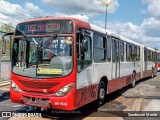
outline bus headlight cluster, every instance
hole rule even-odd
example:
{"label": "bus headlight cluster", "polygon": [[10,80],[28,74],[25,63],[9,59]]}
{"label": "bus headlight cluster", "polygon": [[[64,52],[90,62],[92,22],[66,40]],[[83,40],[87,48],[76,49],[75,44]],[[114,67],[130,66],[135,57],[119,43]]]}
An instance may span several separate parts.
{"label": "bus headlight cluster", "polygon": [[74,87],[74,83],[70,83],[72,84],[69,84],[58,90],[55,94],[55,96],[64,96],[68,93],[69,93],[70,90]]}
{"label": "bus headlight cluster", "polygon": [[18,86],[12,81],[12,86],[11,84],[13,91],[17,92],[21,92],[23,90],[20,90]]}

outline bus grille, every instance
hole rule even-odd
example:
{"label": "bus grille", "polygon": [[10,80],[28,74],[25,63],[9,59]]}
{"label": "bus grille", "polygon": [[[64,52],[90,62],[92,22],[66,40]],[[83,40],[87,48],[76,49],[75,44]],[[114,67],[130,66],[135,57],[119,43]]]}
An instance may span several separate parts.
{"label": "bus grille", "polygon": [[19,83],[23,85],[24,87],[31,88],[44,89],[49,89],[59,84],[58,82],[48,82],[50,83],[42,82],[38,82],[40,81],[35,82],[31,82],[19,80]]}

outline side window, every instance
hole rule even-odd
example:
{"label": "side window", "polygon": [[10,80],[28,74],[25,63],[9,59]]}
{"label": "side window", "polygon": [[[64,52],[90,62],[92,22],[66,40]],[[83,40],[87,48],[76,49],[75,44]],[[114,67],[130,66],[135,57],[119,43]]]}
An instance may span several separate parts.
{"label": "side window", "polygon": [[157,61],[156,55],[157,56],[155,51],[154,53],[154,61]]}
{"label": "side window", "polygon": [[124,43],[122,41],[120,44],[120,48],[121,52],[120,50],[120,56],[121,62],[124,62]]}
{"label": "side window", "polygon": [[153,52],[150,53],[151,57],[151,61],[153,61]]}
{"label": "side window", "polygon": [[79,72],[86,68],[87,66],[91,65],[92,61],[92,54],[91,50],[92,52],[91,45],[91,37],[87,35],[83,35],[81,32],[77,32],[77,41],[76,45],[77,43],[77,49],[76,47],[77,51],[77,71]]}
{"label": "side window", "polygon": [[147,56],[148,54],[148,61],[151,61],[152,57],[151,59],[151,51],[148,50]]}
{"label": "side window", "polygon": [[85,34],[84,38],[88,43],[88,50],[84,52],[84,59],[87,60],[91,60],[91,37],[86,35]]}
{"label": "side window", "polygon": [[141,48],[137,47],[137,56],[136,60],[139,61],[140,61],[140,49]]}
{"label": "side window", "polygon": [[117,51],[116,53],[117,47],[116,40],[113,40],[112,43],[112,62],[116,62],[116,58],[117,54],[116,56]]}
{"label": "side window", "polygon": [[131,56],[131,61],[134,61],[134,54],[135,56],[134,51],[134,46],[132,44]]}
{"label": "side window", "polygon": [[155,61],[155,57],[153,56],[155,56],[153,51],[152,53],[152,61]]}
{"label": "side window", "polygon": [[151,52],[152,60],[151,59],[152,62],[155,61],[155,52]]}
{"label": "side window", "polygon": [[107,61],[110,62],[111,62],[111,49],[112,41],[109,37],[107,40]]}
{"label": "side window", "polygon": [[129,45],[129,61],[132,61],[132,57],[133,55],[132,51],[133,51],[132,45]]}
{"label": "side window", "polygon": [[97,34],[94,34],[93,37],[93,47],[94,51],[93,49],[94,53],[94,61],[97,62],[105,61],[106,59],[106,38]]}
{"label": "side window", "polygon": [[155,59],[155,52],[152,52],[152,60],[154,63]]}
{"label": "side window", "polygon": [[129,44],[127,42],[126,47],[126,61],[130,61],[130,53]]}
{"label": "side window", "polygon": [[135,46],[133,46],[134,50],[133,48],[133,57],[132,61],[137,61],[137,47]]}
{"label": "side window", "polygon": [[147,60],[147,49],[145,47],[144,52],[144,59],[146,63]]}

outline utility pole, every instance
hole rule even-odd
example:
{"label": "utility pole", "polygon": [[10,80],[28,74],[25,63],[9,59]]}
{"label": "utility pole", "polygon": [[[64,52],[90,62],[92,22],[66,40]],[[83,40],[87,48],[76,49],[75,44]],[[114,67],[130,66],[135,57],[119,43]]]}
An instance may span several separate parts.
{"label": "utility pole", "polygon": [[112,1],[108,2],[108,3],[103,0],[98,0],[101,1],[102,4],[105,5],[106,9],[105,22],[105,30],[107,27],[107,17],[108,11],[107,10],[108,6],[112,3]]}

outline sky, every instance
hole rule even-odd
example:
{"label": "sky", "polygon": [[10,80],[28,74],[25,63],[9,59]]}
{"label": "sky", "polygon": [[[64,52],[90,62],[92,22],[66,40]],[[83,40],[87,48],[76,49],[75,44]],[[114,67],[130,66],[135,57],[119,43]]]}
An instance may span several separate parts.
{"label": "sky", "polygon": [[[102,0],[107,3],[112,2],[107,9],[107,29],[132,40],[144,45],[154,48],[160,48],[160,0]],[[106,9],[100,0],[0,0],[0,22],[5,23],[11,23],[16,26],[17,23],[24,20],[31,19],[36,17],[45,16],[68,16],[77,18],[81,19],[98,26],[104,28],[105,24]]]}

